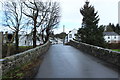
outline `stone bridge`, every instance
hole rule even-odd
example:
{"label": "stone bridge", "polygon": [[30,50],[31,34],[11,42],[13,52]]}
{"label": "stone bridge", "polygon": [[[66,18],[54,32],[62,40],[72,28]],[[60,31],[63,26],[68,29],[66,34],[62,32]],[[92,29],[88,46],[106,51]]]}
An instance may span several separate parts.
{"label": "stone bridge", "polygon": [[11,56],[1,60],[2,63],[3,73],[4,74],[9,71],[9,69],[15,68],[13,67],[16,66],[20,66],[20,65],[33,60],[35,59],[42,54],[43,54],[48,50],[47,55],[46,53],[43,61],[38,70],[37,75],[36,74],[33,78],[36,80],[37,80],[40,78],[78,78],[82,80],[91,80],[89,79],[96,80],[115,80],[119,80],[119,75],[120,77],[119,70],[120,65],[119,61],[120,57],[120,53],[99,47],[90,45],[84,43],[74,42],[76,41],[72,41],[67,45],[60,44],[52,45],[49,50],[49,46],[50,46],[49,42],[42,46],[22,53],[17,55]]}

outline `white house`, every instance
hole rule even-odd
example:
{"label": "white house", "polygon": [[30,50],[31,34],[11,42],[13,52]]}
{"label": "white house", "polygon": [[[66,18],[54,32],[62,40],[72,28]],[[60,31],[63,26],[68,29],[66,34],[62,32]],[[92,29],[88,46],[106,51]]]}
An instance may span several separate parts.
{"label": "white house", "polygon": [[19,46],[32,46],[33,42],[32,40],[32,36],[28,36],[22,35],[19,37]]}
{"label": "white house", "polygon": [[103,33],[105,41],[108,43],[120,43],[120,35],[116,34],[118,33],[112,32],[105,32]]}
{"label": "white house", "polygon": [[[19,34],[19,46],[32,46],[33,44],[33,38],[31,34],[27,34],[27,35],[23,33],[21,34]],[[8,35],[14,35],[12,36],[11,36],[13,40],[10,41],[14,41],[11,43],[15,43],[15,34],[11,33],[7,33],[7,31],[3,36],[3,43],[7,43],[8,41]],[[43,44],[43,43],[39,35],[37,35],[36,45],[38,45]],[[13,37],[14,37],[14,38],[13,39]],[[38,40],[38,38],[39,38],[39,39]]]}
{"label": "white house", "polygon": [[[28,36],[22,35],[19,37],[19,46],[33,46],[33,38],[32,35],[28,35]],[[43,42],[41,41],[41,39],[39,38],[40,40],[38,40],[38,37],[36,41],[36,45],[40,45],[40,44],[43,44]],[[38,36],[39,37],[39,36]]]}
{"label": "white house", "polygon": [[70,41],[71,40],[75,39],[75,34],[77,34],[77,30],[76,29],[72,29],[74,30],[69,31],[68,35],[66,36],[64,42],[66,43]]}

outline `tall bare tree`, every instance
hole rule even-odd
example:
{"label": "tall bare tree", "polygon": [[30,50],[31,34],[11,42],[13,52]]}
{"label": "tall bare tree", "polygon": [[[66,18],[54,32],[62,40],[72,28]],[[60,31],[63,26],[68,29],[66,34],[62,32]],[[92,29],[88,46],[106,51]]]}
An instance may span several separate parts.
{"label": "tall bare tree", "polygon": [[4,12],[5,16],[4,21],[6,22],[2,25],[7,26],[14,31],[16,35],[15,36],[15,40],[16,48],[17,52],[19,48],[19,35],[18,34],[21,29],[26,26],[25,22],[26,22],[23,18],[23,13],[22,15],[23,7],[23,3],[19,0],[15,1],[7,1],[3,3],[4,7]]}
{"label": "tall bare tree", "polygon": [[27,12],[25,9],[23,13],[23,14],[32,19],[33,21],[33,26],[34,24],[33,31],[33,47],[36,47],[36,36],[37,28],[36,30],[37,24],[37,20],[39,16],[39,12],[41,8],[42,2],[40,1],[36,2],[35,0],[32,1],[32,0],[31,1],[29,0],[25,2],[24,3],[27,8]]}

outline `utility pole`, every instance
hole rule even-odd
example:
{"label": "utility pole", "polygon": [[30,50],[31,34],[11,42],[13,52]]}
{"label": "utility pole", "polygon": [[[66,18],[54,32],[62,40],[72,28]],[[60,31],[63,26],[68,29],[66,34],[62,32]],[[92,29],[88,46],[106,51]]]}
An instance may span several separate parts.
{"label": "utility pole", "polygon": [[65,25],[63,25],[63,32],[65,32]]}

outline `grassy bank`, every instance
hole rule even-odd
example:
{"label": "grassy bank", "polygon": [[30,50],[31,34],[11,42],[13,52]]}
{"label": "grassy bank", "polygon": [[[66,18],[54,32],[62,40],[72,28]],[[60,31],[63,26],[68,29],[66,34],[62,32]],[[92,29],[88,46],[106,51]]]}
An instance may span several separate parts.
{"label": "grassy bank", "polygon": [[116,51],[120,52],[120,49],[113,49],[111,50]]}

